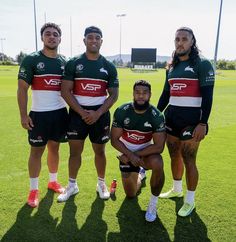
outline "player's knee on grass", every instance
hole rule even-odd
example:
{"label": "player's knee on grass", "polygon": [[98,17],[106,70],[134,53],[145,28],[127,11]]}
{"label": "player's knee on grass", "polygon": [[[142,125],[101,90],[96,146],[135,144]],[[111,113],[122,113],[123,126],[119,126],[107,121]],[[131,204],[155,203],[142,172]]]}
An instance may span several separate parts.
{"label": "player's knee on grass", "polygon": [[138,173],[136,174],[134,174],[130,172],[123,172],[121,173],[122,177],[122,180],[124,191],[127,197],[130,198],[134,198],[136,196],[137,192]]}

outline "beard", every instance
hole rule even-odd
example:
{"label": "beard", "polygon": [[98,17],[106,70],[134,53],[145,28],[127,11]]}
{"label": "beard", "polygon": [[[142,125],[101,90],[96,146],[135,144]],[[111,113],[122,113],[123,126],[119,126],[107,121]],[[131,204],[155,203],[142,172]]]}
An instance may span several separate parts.
{"label": "beard", "polygon": [[134,104],[134,108],[139,111],[144,111],[148,109],[149,105],[149,101],[145,101],[144,104],[138,104],[137,101],[134,101],[133,104]]}
{"label": "beard", "polygon": [[189,54],[191,50],[192,49],[178,53],[176,51],[176,56],[179,57],[181,57]]}

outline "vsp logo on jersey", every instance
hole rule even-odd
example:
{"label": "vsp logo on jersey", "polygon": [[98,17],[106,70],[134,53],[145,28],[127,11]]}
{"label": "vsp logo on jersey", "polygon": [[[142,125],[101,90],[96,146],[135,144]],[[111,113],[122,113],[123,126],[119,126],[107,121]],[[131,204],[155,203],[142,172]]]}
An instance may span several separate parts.
{"label": "vsp logo on jersey", "polygon": [[187,87],[187,84],[183,83],[173,83],[175,84],[171,85],[171,90],[176,91],[181,90]]}
{"label": "vsp logo on jersey", "polygon": [[59,79],[49,79],[51,80],[44,79],[44,81],[47,85],[52,86],[59,86],[61,84],[61,80]]}
{"label": "vsp logo on jersey", "polygon": [[97,84],[85,84],[81,83],[82,88],[83,90],[92,91],[98,91],[96,90],[101,89],[101,85]]}
{"label": "vsp logo on jersey", "polygon": [[135,134],[130,134],[128,131],[127,136],[127,137],[136,141],[137,141],[141,140],[145,138],[146,137]]}

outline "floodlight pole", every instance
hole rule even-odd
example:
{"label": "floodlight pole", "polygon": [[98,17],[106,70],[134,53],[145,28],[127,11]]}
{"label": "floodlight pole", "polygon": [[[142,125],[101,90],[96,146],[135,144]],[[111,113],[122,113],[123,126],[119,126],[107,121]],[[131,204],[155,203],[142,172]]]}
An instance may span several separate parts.
{"label": "floodlight pole", "polygon": [[38,51],[37,36],[37,30],[36,15],[36,9],[35,0],[33,0],[34,8],[34,18],[35,32],[35,41],[36,51]]}
{"label": "floodlight pole", "polygon": [[4,54],[3,45],[3,41],[7,39],[3,38],[0,38],[1,44],[2,60],[3,62],[4,60]]}
{"label": "floodlight pole", "polygon": [[72,19],[70,16],[70,55],[72,58]]}
{"label": "floodlight pole", "polygon": [[120,39],[119,54],[119,59],[120,63],[122,60],[121,55],[121,51],[122,37],[122,19],[121,21],[122,17],[125,17],[127,15],[125,14],[117,14],[116,16],[119,18],[120,22]]}
{"label": "floodlight pole", "polygon": [[218,24],[217,30],[216,43],[215,48],[214,61],[214,65],[213,63],[214,70],[216,70],[217,56],[218,50],[219,36],[220,28],[221,20],[221,16],[222,10],[223,0],[221,0],[220,7],[219,15]]}
{"label": "floodlight pole", "polygon": [[46,24],[47,19],[46,21],[46,12],[44,12],[44,21]]}

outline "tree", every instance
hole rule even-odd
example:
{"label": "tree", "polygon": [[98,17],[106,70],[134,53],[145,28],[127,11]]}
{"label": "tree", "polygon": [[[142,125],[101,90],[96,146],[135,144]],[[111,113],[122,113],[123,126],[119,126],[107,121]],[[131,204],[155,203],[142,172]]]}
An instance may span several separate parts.
{"label": "tree", "polygon": [[221,60],[218,60],[217,63],[217,69],[226,70],[235,70],[236,68],[236,62],[234,61],[223,60],[225,59]]}
{"label": "tree", "polygon": [[227,62],[227,67],[226,65],[227,69],[228,70],[235,70],[236,69],[236,65],[235,62],[231,61],[229,62]]}
{"label": "tree", "polygon": [[16,61],[17,61],[19,65],[21,64],[23,60],[26,56],[27,54],[21,51],[16,57]]}

